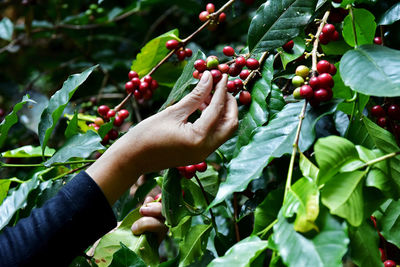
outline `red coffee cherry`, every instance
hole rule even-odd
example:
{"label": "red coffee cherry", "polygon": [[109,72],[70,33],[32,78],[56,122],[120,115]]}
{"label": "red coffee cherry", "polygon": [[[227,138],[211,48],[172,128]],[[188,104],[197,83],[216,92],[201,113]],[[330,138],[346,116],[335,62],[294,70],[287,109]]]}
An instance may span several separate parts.
{"label": "red coffee cherry", "polygon": [[251,70],[255,70],[259,68],[260,65],[258,60],[253,58],[248,58],[250,59],[247,59],[246,63],[247,67]]}
{"label": "red coffee cherry", "polygon": [[210,71],[213,78],[213,83],[216,84],[222,79],[222,75],[221,71],[214,69]]}
{"label": "red coffee cherry", "polygon": [[143,95],[143,98],[146,100],[152,99],[151,98],[153,94],[151,90],[149,89],[145,91]]}
{"label": "red coffee cherry", "polygon": [[124,119],[128,118],[129,116],[129,111],[125,109],[123,109],[118,112],[118,116],[123,118]]}
{"label": "red coffee cherry", "polygon": [[320,60],[317,64],[317,70],[319,74],[325,73],[329,73],[330,71],[330,67],[331,69],[330,63],[326,60]]}
{"label": "red coffee cherry", "polygon": [[326,36],[322,31],[319,36],[319,40],[321,44],[326,45],[328,44],[330,40],[329,36]]}
{"label": "red coffee cherry", "polygon": [[143,79],[143,81],[149,84],[151,84],[152,81],[152,77],[148,75],[146,75]]}
{"label": "red coffee cherry", "polygon": [[142,94],[139,90],[135,90],[134,93],[135,99],[138,100],[142,99]]}
{"label": "red coffee cherry", "polygon": [[325,35],[329,38],[331,38],[333,34],[336,30],[334,25],[332,24],[327,24],[323,27],[322,31],[324,34]]}
{"label": "red coffee cherry", "polygon": [[153,79],[151,83],[150,88],[152,91],[156,90],[159,86],[159,85],[157,81]]}
{"label": "red coffee cherry", "polygon": [[314,97],[317,101],[322,102],[324,102],[330,100],[329,98],[329,94],[327,90],[325,89],[320,89],[314,92]]}
{"label": "red coffee cherry", "polygon": [[210,3],[209,2],[206,6],[206,11],[211,14],[212,13],[216,12],[215,11],[215,7],[214,4]]}
{"label": "red coffee cherry", "polygon": [[334,84],[334,82],[332,76],[328,73],[323,73],[318,76],[319,84],[320,87],[323,88],[333,88]]}
{"label": "red coffee cherry", "polygon": [[319,81],[318,77],[312,77],[309,81],[309,85],[314,89],[318,89],[319,87]]}
{"label": "red coffee cherry", "polygon": [[240,56],[236,58],[235,62],[237,67],[242,68],[246,65],[246,59],[244,57]]}
{"label": "red coffee cherry", "polygon": [[251,94],[247,91],[241,91],[240,95],[239,96],[239,102],[244,105],[249,105],[251,102]]}
{"label": "red coffee cherry", "polygon": [[238,91],[242,90],[244,86],[242,80],[238,79],[235,79],[234,81],[237,92]]}
{"label": "red coffee cherry", "polygon": [[202,22],[204,22],[208,20],[209,12],[205,11],[204,11],[200,13],[199,16],[199,20]]}
{"label": "red coffee cherry", "polygon": [[134,78],[138,78],[139,76],[136,72],[131,70],[128,74],[129,80],[132,80]]}
{"label": "red coffee cherry", "polygon": [[134,77],[136,78],[131,79],[132,84],[133,82],[134,88],[135,89],[137,89],[140,85],[141,82],[139,78],[138,77]]}
{"label": "red coffee cherry", "polygon": [[250,71],[246,69],[242,70],[239,76],[242,80],[246,80],[250,73]]}
{"label": "red coffee cherry", "polygon": [[191,49],[187,48],[185,48],[185,53],[186,57],[191,57],[193,53]]}
{"label": "red coffee cherry", "polygon": [[218,20],[221,24],[222,23],[226,21],[226,15],[223,11],[222,13],[220,13]]}
{"label": "red coffee cherry", "polygon": [[124,121],[125,120],[121,117],[117,115],[117,117],[116,115],[114,121],[113,125],[118,127],[122,125]]}
{"label": "red coffee cherry", "polygon": [[320,105],[320,101],[314,97],[314,99],[313,97],[310,101],[309,99],[309,104],[313,107],[315,108],[319,106]]}
{"label": "red coffee cherry", "polygon": [[386,260],[384,263],[384,267],[396,267],[396,263],[394,261],[390,260]]}
{"label": "red coffee cherry", "polygon": [[236,55],[235,54],[235,52],[233,48],[229,46],[225,46],[223,49],[223,51],[224,55],[228,56],[228,57]]}
{"label": "red coffee cherry", "polygon": [[168,40],[166,43],[166,48],[169,50],[173,50],[177,48],[180,44],[180,42],[174,39],[170,39],[172,40]]}
{"label": "red coffee cherry", "polygon": [[109,110],[107,113],[107,118],[109,119],[115,116],[116,114],[117,113],[113,110]]}
{"label": "red coffee cherry", "polygon": [[378,118],[377,123],[380,127],[384,128],[387,124],[387,120],[386,117],[380,117],[382,118]]}
{"label": "red coffee cherry", "polygon": [[144,81],[142,82],[141,83],[139,87],[139,91],[143,94],[148,88],[149,90],[149,83]]}
{"label": "red coffee cherry", "polygon": [[[162,193],[158,193],[160,194],[157,194],[154,198],[155,201],[161,202],[162,198]],[[160,200],[160,201],[157,200],[161,199]]]}
{"label": "red coffee cherry", "polygon": [[340,35],[338,31],[335,30],[331,36],[331,40],[334,41],[338,41],[340,39]]}
{"label": "red coffee cherry", "polygon": [[128,94],[133,92],[135,88],[133,83],[130,81],[126,83],[125,86],[126,91]]}
{"label": "red coffee cherry", "polygon": [[207,65],[205,60],[199,59],[200,60],[196,60],[194,64],[195,69],[199,71],[199,72],[203,72],[207,69]]}
{"label": "red coffee cherry", "polygon": [[377,105],[376,105],[371,108],[371,115],[378,118],[381,117],[385,117],[386,115],[386,113],[382,107],[383,106]]}
{"label": "red coffee cherry", "polygon": [[233,93],[237,92],[236,91],[236,85],[234,81],[228,81],[227,84],[227,88],[228,92]]}
{"label": "red coffee cherry", "polygon": [[330,65],[330,69],[329,73],[333,76],[337,73],[337,69],[335,65],[331,63]]}
{"label": "red coffee cherry", "polygon": [[199,79],[199,74],[200,74],[198,70],[195,70],[193,73],[193,78],[198,79]]}
{"label": "red coffee cherry", "polygon": [[205,172],[207,170],[207,166],[206,162],[202,162],[200,163],[195,165],[196,170],[200,172]]}
{"label": "red coffee cherry", "polygon": [[109,107],[105,105],[101,105],[100,107],[99,105],[97,112],[98,110],[99,115],[104,116],[102,117],[106,117],[108,112],[110,109]]}
{"label": "red coffee cherry", "polygon": [[311,86],[307,85],[304,85],[300,87],[300,95],[301,97],[306,99],[309,100],[313,98],[314,94],[314,92]]}
{"label": "red coffee cherry", "polygon": [[397,104],[393,104],[389,106],[387,112],[388,116],[392,119],[396,120],[400,120],[400,108]]}
{"label": "red coffee cherry", "polygon": [[232,77],[238,76],[240,73],[242,69],[241,67],[238,67],[235,63],[231,65],[229,71],[229,75]]}
{"label": "red coffee cherry", "polygon": [[94,122],[94,124],[98,126],[102,126],[104,124],[104,120],[100,117],[97,117]]}
{"label": "red coffee cherry", "polygon": [[107,145],[108,144],[110,139],[108,134],[106,134],[103,138],[101,142],[102,145]]}
{"label": "red coffee cherry", "polygon": [[186,56],[186,54],[185,50],[178,50],[180,51],[176,51],[176,55],[177,55],[179,61],[181,61],[185,60]]}
{"label": "red coffee cherry", "polygon": [[291,40],[289,41],[281,47],[284,49],[284,51],[289,52],[291,52],[294,46],[294,42],[295,41]]}
{"label": "red coffee cherry", "polygon": [[5,110],[2,108],[0,108],[0,117],[3,117],[5,114]]}
{"label": "red coffee cherry", "polygon": [[225,64],[220,64],[219,63],[218,68],[222,73],[228,73],[230,68],[229,65]]}
{"label": "red coffee cherry", "polygon": [[114,129],[111,129],[108,133],[109,139],[112,140],[116,140],[118,137],[118,131]]}
{"label": "red coffee cherry", "polygon": [[375,37],[373,41],[374,43],[378,45],[382,45],[383,44],[382,39],[381,37]]}
{"label": "red coffee cherry", "polygon": [[195,165],[189,165],[185,167],[185,177],[190,179],[191,178],[195,175],[196,171],[196,169]]}

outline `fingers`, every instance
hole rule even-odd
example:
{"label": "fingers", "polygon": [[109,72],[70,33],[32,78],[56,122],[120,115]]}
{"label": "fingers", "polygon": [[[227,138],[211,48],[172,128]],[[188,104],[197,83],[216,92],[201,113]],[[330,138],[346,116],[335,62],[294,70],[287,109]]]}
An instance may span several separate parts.
{"label": "fingers", "polygon": [[189,116],[191,114],[200,107],[200,106],[205,100],[210,93],[212,89],[213,79],[209,71],[205,71],[202,76],[200,81],[194,89],[179,102],[173,106],[183,120],[186,120]]}
{"label": "fingers", "polygon": [[225,110],[225,105],[227,93],[226,85],[228,77],[224,74],[220,82],[216,85],[215,92],[208,107],[203,111],[200,118],[195,122],[195,126],[198,127],[208,133],[218,122],[222,114]]}
{"label": "fingers", "polygon": [[222,143],[226,141],[236,130],[238,126],[238,108],[236,99],[230,94],[227,94],[226,105],[226,107],[223,120],[221,120],[219,125],[215,134],[218,141],[218,142]]}
{"label": "fingers", "polygon": [[140,208],[140,212],[142,216],[149,216],[153,217],[162,218],[161,209],[162,211],[162,204],[159,202],[152,202],[144,205]]}
{"label": "fingers", "polygon": [[139,235],[145,232],[152,232],[158,234],[162,234],[166,232],[166,227],[164,223],[157,219],[153,217],[142,217],[133,224],[131,229],[134,235]]}
{"label": "fingers", "polygon": [[145,205],[145,204],[149,203],[154,202],[154,200],[151,196],[147,196],[145,199],[143,204]]}

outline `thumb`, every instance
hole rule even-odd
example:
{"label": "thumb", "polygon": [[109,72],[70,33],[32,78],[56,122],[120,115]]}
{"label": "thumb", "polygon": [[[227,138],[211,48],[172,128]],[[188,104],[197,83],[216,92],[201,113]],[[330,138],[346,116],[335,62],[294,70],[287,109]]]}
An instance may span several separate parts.
{"label": "thumb", "polygon": [[176,110],[180,112],[183,119],[186,119],[196,110],[203,104],[210,93],[213,87],[213,81],[211,73],[209,71],[205,71],[202,76],[200,81],[194,89],[179,102],[175,106]]}

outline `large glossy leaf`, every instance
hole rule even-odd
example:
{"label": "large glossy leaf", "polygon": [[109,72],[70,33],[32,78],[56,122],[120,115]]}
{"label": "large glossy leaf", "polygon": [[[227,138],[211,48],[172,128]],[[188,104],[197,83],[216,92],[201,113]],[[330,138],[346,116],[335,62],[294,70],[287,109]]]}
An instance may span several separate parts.
{"label": "large glossy leaf", "polygon": [[[26,146],[20,147],[12,150],[1,153],[1,156],[5,158],[24,158],[41,157],[42,155],[42,151],[41,147],[31,146],[32,145],[28,145]],[[44,156],[46,157],[50,157],[54,154],[56,150],[48,147],[45,148]]]}
{"label": "large glossy leaf", "polygon": [[122,243],[121,244],[121,249],[114,253],[112,261],[109,267],[145,267],[147,266],[139,256],[134,252],[127,247]]}
{"label": "large glossy leaf", "polygon": [[363,182],[367,173],[364,171],[352,171],[354,172],[339,173],[326,183],[321,193],[321,199],[323,204],[329,208],[331,213],[346,219],[350,224],[356,227],[360,225],[364,218]]}
{"label": "large glossy leaf", "polygon": [[147,234],[143,234],[139,236],[133,235],[131,229],[132,224],[141,217],[139,208],[131,212],[122,222],[115,231],[113,231],[103,236],[95,249],[94,256],[99,267],[104,267],[109,266],[113,258],[113,254],[118,251],[121,247],[120,243],[123,243],[127,247],[134,252],[145,262],[147,266],[157,266],[159,262],[158,252],[156,248],[157,241],[153,238],[155,237]]}
{"label": "large glossy leaf", "polygon": [[343,28],[343,38],[349,45],[353,47],[368,44],[372,44],[375,35],[376,27],[375,18],[372,13],[365,9],[359,9],[353,8],[354,20],[355,28],[357,39],[357,45],[355,42],[355,37],[353,29],[353,24],[352,19],[350,14],[344,19]]}
{"label": "large glossy leaf", "polygon": [[14,28],[14,26],[12,22],[9,18],[5,17],[1,20],[0,21],[0,39],[5,39],[3,40],[11,41]]}
{"label": "large glossy leaf", "polygon": [[41,120],[39,124],[38,130],[39,136],[39,140],[41,144],[42,150],[44,150],[53,131],[57,123],[69,101],[75,92],[78,88],[89,76],[98,65],[91,67],[79,74],[75,74],[70,76],[64,83],[61,89],[58,91],[51,97],[47,107],[44,110],[41,116]]}
{"label": "large glossy leaf", "polygon": [[271,83],[273,76],[273,68],[274,56],[272,55],[267,58],[267,59],[263,66],[262,77],[256,81],[252,89],[251,93],[252,97],[252,101],[249,109],[243,117],[240,123],[238,131],[238,138],[234,155],[235,157],[239,152],[241,147],[248,144],[252,133],[254,129],[258,127],[263,125],[268,119],[268,111],[266,99],[270,92],[272,84]]}
{"label": "large glossy leaf", "polygon": [[394,244],[398,247],[400,247],[400,200],[394,201],[396,200],[392,200],[389,205],[385,208],[384,212],[384,216],[380,219],[380,224],[382,228],[381,233],[385,238],[388,242],[390,242]]}
{"label": "large glossy leaf", "polygon": [[345,224],[339,222],[327,212],[325,211],[320,214],[317,221],[317,225],[320,230],[317,234],[309,237],[306,237],[295,231],[292,223],[289,223],[288,219],[285,218],[281,212],[278,217],[278,221],[275,225],[273,239],[277,246],[284,263],[288,266],[293,267],[342,267],[342,256],[346,253],[349,240],[347,236],[347,230]]}
{"label": "large glossy leaf", "polygon": [[382,15],[378,21],[378,25],[388,25],[392,24],[397,21],[400,20],[400,3],[396,3]]}
{"label": "large glossy leaf", "polygon": [[160,109],[161,110],[173,104],[181,99],[187,94],[191,91],[191,86],[198,83],[198,80],[193,77],[193,73],[195,70],[194,66],[194,62],[199,59],[205,59],[205,57],[204,53],[199,50],[197,54],[192,56],[191,60],[188,63],[185,67],[181,75],[175,84],[170,93],[167,99],[163,105]]}
{"label": "large glossy leaf", "polygon": [[50,159],[45,162],[45,166],[50,166],[54,163],[58,162],[65,162],[74,157],[82,158],[86,158],[90,156],[93,152],[98,150],[105,149],[103,145],[101,145],[101,139],[98,134],[93,131],[89,131],[84,134],[78,134],[72,137],[65,143],[63,147],[56,152]]}
{"label": "large glossy leaf", "polygon": [[3,201],[6,197],[8,192],[11,181],[10,179],[0,179],[0,205],[1,205]]}
{"label": "large glossy leaf", "polygon": [[4,118],[4,119],[0,124],[0,149],[3,145],[7,137],[8,133],[8,132],[12,126],[18,122],[18,119],[17,112],[22,109],[24,105],[28,102],[33,103],[35,103],[35,101],[29,99],[29,95],[25,95],[22,100],[13,107],[13,111]]}
{"label": "large glossy leaf", "polygon": [[179,246],[180,253],[180,257],[179,266],[186,266],[192,263],[197,259],[201,258],[204,253],[206,249],[208,238],[213,225],[196,225],[191,228],[187,233],[184,239]]}
{"label": "large glossy leaf", "polygon": [[340,72],[344,82],[348,86],[353,90],[367,95],[392,97],[396,96],[400,96],[400,72],[396,71],[400,68],[400,51],[377,45],[364,45],[348,52],[343,56],[340,65]]}
{"label": "large glossy leaf", "polygon": [[315,181],[316,181],[318,176],[319,170],[302,152],[300,155],[300,159],[299,166],[303,175],[304,176],[310,178]]}
{"label": "large glossy leaf", "polygon": [[38,187],[39,184],[39,180],[36,176],[28,181],[23,183],[6,198],[4,200],[0,208],[0,229],[3,229],[8,223],[16,212],[26,206],[28,196],[30,192]]}
{"label": "large glossy leaf", "polygon": [[350,247],[350,256],[353,261],[357,266],[368,267],[376,267],[383,266],[379,253],[379,236],[374,228],[364,221],[365,222],[358,227],[349,227]]}
{"label": "large glossy leaf", "polygon": [[268,1],[261,6],[252,20],[248,33],[248,42],[250,53],[258,53],[266,51],[270,51],[285,44],[288,41],[299,35],[300,31],[306,26],[314,12],[318,0],[280,0],[278,1]]}
{"label": "large glossy leaf", "polygon": [[264,241],[257,237],[258,236],[251,236],[246,238],[237,243],[227,251],[225,255],[221,257],[214,259],[207,267],[215,267],[219,266],[223,267],[227,266],[248,267],[252,266],[253,261],[257,259],[257,257],[267,249],[268,245],[268,241]]}
{"label": "large glossy leaf", "polygon": [[348,140],[349,140],[355,144],[371,149],[375,147],[375,144],[362,120],[358,115],[357,117],[355,117],[353,122],[351,123],[347,133],[347,136]]}
{"label": "large glossy leaf", "polygon": [[166,33],[155,38],[149,42],[142,48],[140,53],[137,55],[135,60],[133,61],[131,69],[137,72],[141,78],[142,77],[145,76],[151,69],[167,55],[169,51],[166,47],[165,44],[168,40],[173,39],[179,40],[178,36],[179,32],[176,28]]}
{"label": "large glossy leaf", "polygon": [[268,96],[267,101],[269,112],[269,120],[272,120],[276,115],[276,114],[280,112],[286,104],[285,99],[284,101],[283,95],[280,89],[277,85],[273,84],[272,87],[271,94]]}
{"label": "large glossy leaf", "polygon": [[66,129],[64,134],[67,139],[79,133],[79,128],[78,121],[79,123],[78,114],[79,113],[75,112],[73,117],[72,118],[68,123],[68,125]]}

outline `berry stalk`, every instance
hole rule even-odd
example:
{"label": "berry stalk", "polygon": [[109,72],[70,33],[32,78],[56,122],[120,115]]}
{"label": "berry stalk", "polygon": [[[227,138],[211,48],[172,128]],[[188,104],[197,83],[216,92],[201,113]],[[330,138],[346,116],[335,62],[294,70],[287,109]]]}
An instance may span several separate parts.
{"label": "berry stalk", "polygon": [[[198,174],[194,174],[194,176],[197,182],[198,183],[203,195],[206,202],[209,207],[210,203],[210,202],[207,196],[207,194],[200,180],[197,175]],[[216,223],[214,214],[211,208],[209,209],[212,220],[212,223],[214,228],[217,234],[218,232],[218,228]]]}

